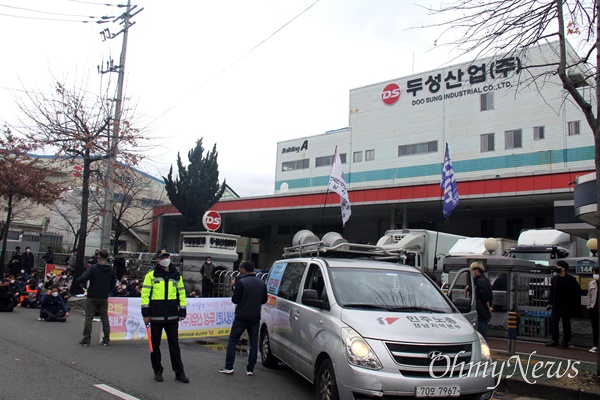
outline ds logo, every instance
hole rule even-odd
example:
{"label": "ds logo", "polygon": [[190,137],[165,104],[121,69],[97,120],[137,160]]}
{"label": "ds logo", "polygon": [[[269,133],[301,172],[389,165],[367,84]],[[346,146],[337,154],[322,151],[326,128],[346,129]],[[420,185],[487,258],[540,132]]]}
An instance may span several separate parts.
{"label": "ds logo", "polygon": [[221,217],[219,213],[215,211],[207,211],[204,215],[202,219],[203,226],[209,231],[216,231],[221,225]]}
{"label": "ds logo", "polygon": [[394,83],[391,83],[385,87],[382,93],[382,99],[384,103],[388,105],[392,105],[396,103],[400,97],[401,93],[401,91],[398,85]]}

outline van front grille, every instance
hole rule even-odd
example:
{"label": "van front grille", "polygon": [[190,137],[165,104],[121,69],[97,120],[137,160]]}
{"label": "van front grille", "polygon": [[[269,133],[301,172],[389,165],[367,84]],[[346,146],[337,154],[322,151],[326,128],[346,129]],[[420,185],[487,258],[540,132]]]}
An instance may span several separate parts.
{"label": "van front grille", "polygon": [[[436,371],[444,371],[453,364],[458,365],[463,362],[467,364],[471,361],[472,355],[472,344],[470,343],[448,345],[446,344],[423,344],[386,342],[386,346],[392,355],[396,363],[402,366],[400,370],[405,376],[421,376],[426,372],[428,376],[430,366]],[[441,356],[438,360],[432,361],[437,356]]]}

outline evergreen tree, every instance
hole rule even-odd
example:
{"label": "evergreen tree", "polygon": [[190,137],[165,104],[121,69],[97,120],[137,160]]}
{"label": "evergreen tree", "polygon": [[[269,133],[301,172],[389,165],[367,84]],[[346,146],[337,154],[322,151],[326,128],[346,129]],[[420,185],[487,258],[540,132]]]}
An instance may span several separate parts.
{"label": "evergreen tree", "polygon": [[217,158],[216,143],[211,151],[204,154],[204,148],[202,144],[202,138],[200,138],[193,149],[188,152],[189,165],[185,167],[182,163],[179,153],[177,158],[178,178],[172,179],[173,167],[171,167],[167,177],[163,177],[168,197],[173,205],[181,212],[185,219],[185,226],[187,230],[197,229],[204,213],[222,197],[226,185],[224,180],[220,186]]}

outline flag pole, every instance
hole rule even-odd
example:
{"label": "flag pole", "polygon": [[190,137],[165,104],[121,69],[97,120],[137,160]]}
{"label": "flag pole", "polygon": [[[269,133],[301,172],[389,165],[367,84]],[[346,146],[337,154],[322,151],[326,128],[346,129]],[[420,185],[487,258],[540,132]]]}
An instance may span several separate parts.
{"label": "flag pole", "polygon": [[[329,184],[327,187],[326,195],[324,201],[323,207],[322,208],[322,212],[320,224],[321,226],[323,225],[324,215],[325,210],[327,202],[329,191]],[[332,164],[330,170],[330,176],[333,169],[333,164],[334,164],[337,152],[337,144],[335,147]]]}

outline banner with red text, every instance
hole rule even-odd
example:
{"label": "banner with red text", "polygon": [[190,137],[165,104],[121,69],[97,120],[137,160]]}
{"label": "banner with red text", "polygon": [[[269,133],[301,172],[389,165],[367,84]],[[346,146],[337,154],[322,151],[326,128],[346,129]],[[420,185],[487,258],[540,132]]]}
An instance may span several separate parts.
{"label": "banner with red text", "polygon": [[[187,315],[185,319],[179,322],[179,339],[223,336],[229,335],[234,317],[235,306],[229,298],[187,298]],[[110,297],[108,313],[111,330],[110,337],[111,341],[134,340],[146,340],[146,328],[141,313],[141,299],[132,297]],[[164,332],[162,338],[166,338]]]}

